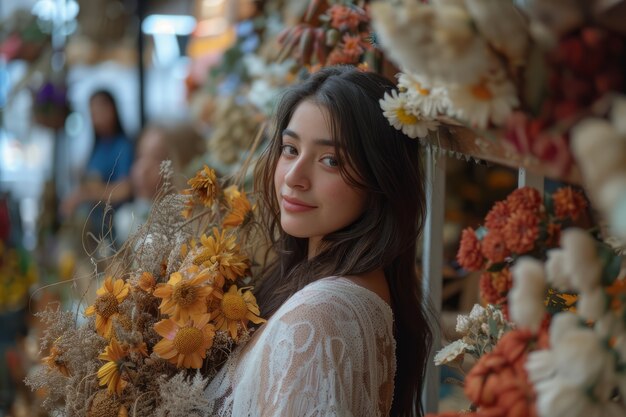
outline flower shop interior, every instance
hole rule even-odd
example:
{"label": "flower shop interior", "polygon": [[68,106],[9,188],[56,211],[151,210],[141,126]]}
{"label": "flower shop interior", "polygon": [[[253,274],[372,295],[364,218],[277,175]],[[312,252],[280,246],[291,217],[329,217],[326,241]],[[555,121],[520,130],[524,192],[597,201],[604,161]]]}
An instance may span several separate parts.
{"label": "flower shop interior", "polygon": [[[380,110],[394,127],[422,145],[427,213],[416,256],[425,302],[433,316],[434,342],[421,398],[425,415],[489,417],[626,417],[626,0],[1,0],[0,9],[0,416],[196,416],[206,381],[195,371],[205,356],[213,359],[250,337],[249,329],[262,322],[252,291],[254,267],[264,260],[244,253],[232,235],[206,226],[191,227],[208,206],[231,228],[246,227],[255,210],[252,168],[264,144],[266,131],[281,92],[324,67],[342,64],[384,75],[397,87],[380,99]],[[172,286],[187,278],[189,287],[206,278],[200,269],[209,266],[222,272],[220,290],[190,287],[220,333],[199,357],[165,361],[171,346],[159,338],[178,325],[154,321],[153,314],[174,315]],[[161,370],[158,386],[142,373],[149,367]],[[188,259],[195,278],[175,272]],[[115,150],[102,145],[101,136],[115,136]],[[221,203],[207,202],[206,191],[220,193]],[[153,326],[149,335],[137,333],[135,323]],[[171,239],[179,230],[190,230],[185,242]],[[220,188],[221,178],[236,178],[236,186]],[[132,269],[136,259],[151,263],[152,268]],[[106,179],[91,173],[98,170],[112,172]]]}

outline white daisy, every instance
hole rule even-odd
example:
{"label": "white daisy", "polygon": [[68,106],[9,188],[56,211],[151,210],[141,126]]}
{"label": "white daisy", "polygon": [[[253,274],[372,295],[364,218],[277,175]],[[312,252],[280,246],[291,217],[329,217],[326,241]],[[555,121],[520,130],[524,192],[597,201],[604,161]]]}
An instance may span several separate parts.
{"label": "white daisy", "polygon": [[405,91],[407,98],[407,103],[411,106],[418,108],[423,114],[429,117],[435,117],[441,114],[445,114],[449,104],[449,100],[446,87],[440,86],[436,86],[428,82],[425,77],[413,74],[401,72],[398,76],[398,86]]}
{"label": "white daisy", "polygon": [[379,100],[384,115],[392,126],[401,131],[408,136],[412,138],[424,138],[428,135],[429,131],[437,130],[438,122],[425,116],[416,108],[412,107],[407,104],[407,96],[403,93],[399,93],[396,89],[390,93],[386,93],[383,99]]}
{"label": "white daisy", "polygon": [[482,78],[478,83],[452,86],[449,90],[450,108],[447,113],[469,123],[474,127],[486,128],[490,122],[497,126],[503,125],[513,109],[519,105],[519,100],[517,96],[515,85],[499,72],[495,74],[491,73]]}

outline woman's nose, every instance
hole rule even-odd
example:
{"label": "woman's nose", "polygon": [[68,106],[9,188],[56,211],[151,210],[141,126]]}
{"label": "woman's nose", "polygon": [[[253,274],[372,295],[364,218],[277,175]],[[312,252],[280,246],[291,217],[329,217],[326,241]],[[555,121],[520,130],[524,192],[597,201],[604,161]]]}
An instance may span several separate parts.
{"label": "woman's nose", "polygon": [[285,174],[285,184],[291,188],[303,190],[309,189],[311,184],[310,177],[310,169],[305,159],[301,157],[297,159],[292,161],[287,170]]}

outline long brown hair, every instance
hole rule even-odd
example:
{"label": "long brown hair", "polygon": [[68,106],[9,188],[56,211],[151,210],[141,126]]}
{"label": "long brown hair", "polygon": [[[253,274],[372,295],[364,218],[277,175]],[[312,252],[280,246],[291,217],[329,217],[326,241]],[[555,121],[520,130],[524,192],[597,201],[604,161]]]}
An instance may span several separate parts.
{"label": "long brown hair", "polygon": [[[351,67],[330,67],[321,70],[285,93],[278,105],[269,145],[263,153],[255,171],[255,186],[263,211],[261,218],[277,257],[264,270],[256,292],[263,316],[269,317],[292,295],[306,285],[323,277],[364,274],[382,267],[390,290],[395,327],[397,368],[392,416],[406,416],[422,415],[421,394],[428,355],[432,340],[432,334],[423,304],[421,287],[416,270],[416,241],[421,232],[425,213],[425,197],[419,143],[390,126],[379,105],[379,100],[395,87],[390,81],[374,73],[361,72]],[[310,100],[326,108],[331,116],[330,123],[342,177],[352,186],[365,190],[368,197],[365,211],[354,223],[323,237],[318,254],[311,259],[307,258],[308,240],[287,235],[280,227],[280,211],[274,188],[274,172],[281,152],[282,134],[298,105],[305,100]],[[351,167],[356,176],[349,173],[347,167]]]}

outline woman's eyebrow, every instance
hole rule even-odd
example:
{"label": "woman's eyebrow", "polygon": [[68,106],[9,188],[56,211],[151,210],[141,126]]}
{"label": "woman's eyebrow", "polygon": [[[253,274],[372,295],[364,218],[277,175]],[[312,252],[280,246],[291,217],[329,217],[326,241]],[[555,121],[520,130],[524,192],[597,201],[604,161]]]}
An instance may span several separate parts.
{"label": "woman's eyebrow", "polygon": [[[329,139],[325,139],[319,138],[321,139],[314,139],[313,142],[315,145],[324,146],[335,146],[335,142],[333,140]],[[301,139],[299,135],[297,133],[290,129],[287,128],[282,131],[283,136],[289,136],[297,140]]]}

